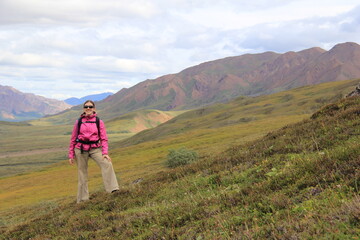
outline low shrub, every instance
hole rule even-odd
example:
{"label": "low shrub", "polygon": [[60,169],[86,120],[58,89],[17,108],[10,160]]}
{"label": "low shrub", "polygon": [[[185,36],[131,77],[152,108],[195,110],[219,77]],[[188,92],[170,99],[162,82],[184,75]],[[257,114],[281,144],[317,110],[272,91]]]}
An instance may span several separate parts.
{"label": "low shrub", "polygon": [[187,149],[188,148],[179,148],[181,149],[173,150],[175,149],[170,149],[168,154],[167,157],[166,166],[170,168],[174,168],[180,166],[186,165],[197,160],[198,159],[198,155],[195,151]]}

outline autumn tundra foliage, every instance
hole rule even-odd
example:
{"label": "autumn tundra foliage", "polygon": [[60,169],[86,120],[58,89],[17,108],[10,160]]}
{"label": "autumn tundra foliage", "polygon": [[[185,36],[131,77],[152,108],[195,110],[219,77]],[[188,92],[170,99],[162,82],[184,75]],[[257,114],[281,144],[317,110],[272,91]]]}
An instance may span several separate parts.
{"label": "autumn tundra foliage", "polygon": [[357,239],[360,234],[360,199],[359,195],[360,179],[360,97],[352,97],[327,105],[309,118],[297,123],[288,125],[270,133],[258,140],[231,147],[216,156],[199,156],[198,160],[186,165],[162,171],[121,189],[118,193],[111,195],[100,192],[93,194],[91,201],[80,204],[68,203],[49,207],[48,213],[7,230],[2,230],[0,239],[236,239]]}

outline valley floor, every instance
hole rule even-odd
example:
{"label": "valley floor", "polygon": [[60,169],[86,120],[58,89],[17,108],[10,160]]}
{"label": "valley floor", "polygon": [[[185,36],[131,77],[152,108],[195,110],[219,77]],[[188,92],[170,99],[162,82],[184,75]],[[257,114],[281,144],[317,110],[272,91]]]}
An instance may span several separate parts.
{"label": "valley floor", "polygon": [[[61,152],[65,152],[69,149],[62,147],[64,148],[55,148],[45,149],[33,150],[18,152],[7,152],[3,153],[0,155],[0,159],[3,158],[17,157],[21,157],[35,155],[48,153]],[[0,166],[2,165],[0,162]]]}

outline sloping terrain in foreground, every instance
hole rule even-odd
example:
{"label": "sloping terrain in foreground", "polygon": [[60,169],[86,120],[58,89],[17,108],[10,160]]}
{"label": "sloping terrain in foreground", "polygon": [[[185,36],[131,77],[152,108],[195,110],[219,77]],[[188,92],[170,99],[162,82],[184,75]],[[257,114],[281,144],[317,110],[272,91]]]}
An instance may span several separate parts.
{"label": "sloping terrain in foreground", "polygon": [[167,239],[357,239],[360,234],[360,199],[359,195],[360,177],[360,146],[360,97],[353,97],[328,105],[312,115],[311,118],[295,124],[288,125],[276,131],[268,133],[264,138],[241,145],[234,146],[215,156],[204,158],[188,166],[164,171],[145,178],[140,182],[125,187],[115,194],[96,193],[89,202],[80,204],[68,203],[57,206],[49,206],[47,213],[33,219],[28,215],[30,220],[9,230],[0,232],[3,239]]}

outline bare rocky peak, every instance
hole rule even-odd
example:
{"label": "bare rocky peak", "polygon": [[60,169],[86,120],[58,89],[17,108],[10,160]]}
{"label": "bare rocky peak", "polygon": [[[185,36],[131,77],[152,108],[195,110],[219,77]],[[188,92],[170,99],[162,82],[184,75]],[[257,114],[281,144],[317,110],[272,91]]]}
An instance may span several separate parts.
{"label": "bare rocky peak", "polygon": [[335,58],[340,61],[342,62],[346,62],[353,61],[353,60],[358,61],[360,57],[360,45],[356,43],[350,42],[346,43],[337,44],[325,54],[324,55],[328,58]]}
{"label": "bare rocky peak", "polygon": [[297,52],[296,51],[297,55],[298,55],[304,58],[304,59],[311,60],[315,59],[323,54],[327,51],[319,47],[314,47],[312,48],[307,49]]}
{"label": "bare rocky peak", "polygon": [[191,77],[198,74],[205,74],[203,73],[212,74],[222,74],[222,73],[226,74],[230,73],[227,71],[235,71],[239,73],[247,72],[252,70],[258,67],[267,62],[272,61],[277,58],[280,54],[272,52],[263,52],[265,53],[251,54],[246,54],[239,56],[228,57],[212,61],[205,62],[195,66],[187,68],[177,74],[183,77]]}

